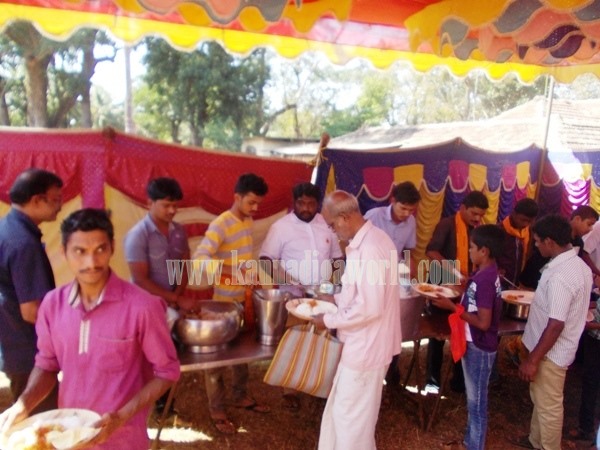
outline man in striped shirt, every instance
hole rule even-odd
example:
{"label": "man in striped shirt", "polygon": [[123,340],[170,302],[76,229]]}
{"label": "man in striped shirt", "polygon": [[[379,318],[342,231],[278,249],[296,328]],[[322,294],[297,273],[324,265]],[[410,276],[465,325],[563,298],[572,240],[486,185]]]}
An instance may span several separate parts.
{"label": "man in striped shirt", "polygon": [[534,405],[529,436],[513,443],[526,448],[553,450],[560,450],[563,420],[563,390],[567,368],[574,360],[580,337],[584,328],[592,285],[592,271],[571,246],[571,226],[567,220],[557,215],[550,215],[539,220],[532,228],[535,245],[542,256],[552,258],[543,268],[541,277],[530,310],[522,341],[529,352],[528,356],[519,367],[519,378],[530,382],[530,394]]}
{"label": "man in striped shirt", "polygon": [[[252,259],[253,244],[252,231],[253,218],[269,188],[264,179],[250,172],[239,177],[234,190],[234,201],[232,207],[212,221],[194,255],[196,261],[204,264],[204,268],[221,274],[220,281],[214,284],[214,300],[243,302],[246,288],[243,278],[245,279],[244,262]],[[236,429],[232,422],[228,420],[224,409],[225,391],[223,379],[224,369],[216,368],[205,371],[205,379],[210,415],[218,431],[227,434],[235,433]],[[247,392],[248,364],[232,365],[233,377],[233,393],[235,406],[259,413],[266,413],[270,411],[268,407],[257,403]]]}

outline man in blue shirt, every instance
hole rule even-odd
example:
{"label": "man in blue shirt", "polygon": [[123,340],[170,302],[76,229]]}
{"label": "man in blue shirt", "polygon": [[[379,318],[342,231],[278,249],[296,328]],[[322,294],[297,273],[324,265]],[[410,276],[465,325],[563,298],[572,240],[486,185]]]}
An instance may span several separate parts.
{"label": "man in blue shirt", "polygon": [[[37,339],[34,325],[40,303],[45,294],[55,287],[53,272],[43,244],[41,240],[42,234],[38,226],[43,222],[54,221],[62,205],[61,189],[64,183],[57,175],[44,170],[32,168],[21,173],[16,179],[10,190],[11,211],[0,221],[0,370],[6,374],[10,381],[10,386],[13,399],[17,399],[24,389],[33,366]],[[51,395],[35,410],[38,412],[56,407],[56,396]]]}
{"label": "man in blue shirt", "polygon": [[[169,307],[169,314],[170,320],[176,318],[179,307],[191,306],[183,298],[183,293],[188,284],[187,271],[183,271],[183,276],[178,284],[175,278],[170,279],[168,271],[167,260],[189,260],[190,252],[187,236],[183,226],[173,221],[174,217],[177,212],[179,202],[184,197],[179,183],[175,179],[164,177],[151,180],[147,187],[149,213],[129,231],[125,238],[125,254],[131,274],[132,281],[145,290],[164,299]],[[162,412],[167,401],[167,393],[157,401],[156,407],[158,412]]]}
{"label": "man in blue shirt", "polygon": [[[410,273],[413,278],[416,273],[416,259],[411,253],[416,246],[416,221],[414,215],[421,197],[413,182],[407,181],[394,186],[390,200],[390,205],[371,209],[365,213],[365,219],[369,220],[377,227],[383,230],[392,240],[398,253],[399,260],[403,260],[406,266],[410,268]],[[389,386],[398,387],[401,379],[399,365],[399,355],[394,355],[386,376],[386,382]],[[410,256],[408,262],[404,259],[406,250]]]}

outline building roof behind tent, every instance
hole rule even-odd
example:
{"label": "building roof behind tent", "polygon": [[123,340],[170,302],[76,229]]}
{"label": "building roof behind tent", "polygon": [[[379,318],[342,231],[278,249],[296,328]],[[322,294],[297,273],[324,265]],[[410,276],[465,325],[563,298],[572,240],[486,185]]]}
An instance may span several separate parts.
{"label": "building roof behind tent", "polygon": [[[329,148],[352,150],[370,150],[394,147],[405,149],[428,147],[460,138],[472,146],[486,150],[499,152],[521,150],[534,144],[543,148],[545,134],[547,101],[541,96],[492,118],[474,122],[453,122],[445,123],[366,128],[332,139]],[[577,150],[594,149],[600,148],[600,99],[579,101],[561,100],[553,100],[548,148]]]}

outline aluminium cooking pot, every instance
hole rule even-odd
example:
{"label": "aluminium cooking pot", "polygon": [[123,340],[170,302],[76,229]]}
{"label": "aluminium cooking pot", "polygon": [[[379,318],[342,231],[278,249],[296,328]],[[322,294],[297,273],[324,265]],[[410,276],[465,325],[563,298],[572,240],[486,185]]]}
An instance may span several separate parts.
{"label": "aluminium cooking pot", "polygon": [[504,310],[507,317],[519,320],[527,320],[528,318],[530,307],[534,297],[534,292],[530,291],[514,290],[507,290],[502,292],[502,297],[504,301]]}
{"label": "aluminium cooking pot", "polygon": [[519,320],[527,320],[530,308],[530,304],[518,303],[509,302],[505,302],[505,313],[508,317]]}

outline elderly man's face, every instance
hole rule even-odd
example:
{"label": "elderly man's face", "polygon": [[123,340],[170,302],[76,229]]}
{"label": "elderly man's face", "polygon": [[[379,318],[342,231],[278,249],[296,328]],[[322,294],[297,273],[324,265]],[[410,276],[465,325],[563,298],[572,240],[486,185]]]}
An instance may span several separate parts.
{"label": "elderly man's face", "polygon": [[325,220],[330,229],[331,229],[335,232],[339,239],[343,241],[351,239],[352,237],[347,216],[343,214],[332,215],[330,209],[324,209],[322,213]]}

